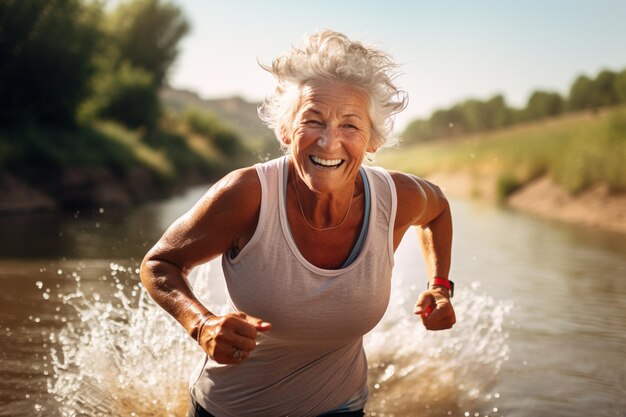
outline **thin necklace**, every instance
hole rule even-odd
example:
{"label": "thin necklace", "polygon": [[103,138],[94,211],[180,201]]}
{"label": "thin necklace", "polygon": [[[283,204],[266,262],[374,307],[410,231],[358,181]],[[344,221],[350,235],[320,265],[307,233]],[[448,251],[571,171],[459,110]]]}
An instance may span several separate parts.
{"label": "thin necklace", "polygon": [[297,188],[297,187],[294,175],[294,187],[301,214],[306,224],[311,228],[318,231],[324,231],[333,230],[338,228],[344,225],[348,218],[351,209],[352,203],[354,196],[354,191],[353,191],[347,211],[342,221],[337,225],[324,228],[320,228],[316,227],[309,222],[304,213],[303,209]]}

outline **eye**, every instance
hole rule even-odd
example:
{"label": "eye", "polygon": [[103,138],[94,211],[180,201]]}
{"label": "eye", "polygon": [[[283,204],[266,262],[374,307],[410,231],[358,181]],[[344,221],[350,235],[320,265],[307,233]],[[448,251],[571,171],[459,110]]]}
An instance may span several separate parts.
{"label": "eye", "polygon": [[312,120],[307,120],[303,122],[304,125],[309,126],[313,126],[315,127],[322,126],[322,122],[319,122],[321,121],[310,119]]}
{"label": "eye", "polygon": [[358,130],[358,127],[357,126],[352,124],[347,123],[342,126],[345,128],[351,129]]}

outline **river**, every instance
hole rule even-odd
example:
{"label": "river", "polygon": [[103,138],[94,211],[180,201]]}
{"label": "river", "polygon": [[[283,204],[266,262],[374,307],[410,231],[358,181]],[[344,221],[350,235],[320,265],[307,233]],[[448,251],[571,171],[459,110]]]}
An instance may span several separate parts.
{"label": "river", "polygon": [[[577,416],[626,416],[626,236],[534,218],[478,202],[452,200],[455,229],[452,276],[458,286],[454,302],[459,322],[451,332],[426,332],[412,314],[412,306],[427,279],[414,234],[408,233],[397,252],[391,305],[381,323],[365,338],[370,365],[370,398],[367,416],[462,416],[466,417]],[[60,214],[0,217],[0,416],[181,416],[185,409],[187,376],[201,354],[185,334],[147,298],[138,280],[137,268],[146,250],[156,241],[165,228],[204,192],[201,186],[169,200],[123,211],[101,210]],[[212,308],[222,308],[224,300],[219,263],[214,262],[194,271],[194,286]]]}

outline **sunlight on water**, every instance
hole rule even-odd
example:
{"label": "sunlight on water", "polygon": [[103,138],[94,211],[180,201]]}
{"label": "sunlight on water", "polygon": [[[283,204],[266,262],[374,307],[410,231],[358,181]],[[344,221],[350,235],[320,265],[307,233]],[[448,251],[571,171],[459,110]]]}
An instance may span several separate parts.
{"label": "sunlight on water", "polygon": [[111,269],[116,286],[112,299],[106,300],[98,294],[84,294],[78,281],[76,292],[64,296],[63,300],[77,310],[80,321],[74,324],[69,324],[58,333],[50,336],[51,342],[61,348],[60,352],[55,348],[51,349],[51,357],[54,374],[48,383],[49,391],[59,402],[62,416],[179,416],[184,413],[188,389],[186,381],[199,351],[183,330],[152,301],[142,287],[135,285],[128,291],[120,279],[124,274],[136,276],[136,271],[112,264]]}
{"label": "sunlight on water", "polygon": [[490,391],[496,382],[501,365],[508,357],[507,334],[503,328],[504,321],[512,307],[510,303],[499,302],[479,292],[479,284],[475,283],[469,288],[460,290],[453,300],[458,321],[453,330],[442,332],[430,332],[423,329],[419,318],[411,314],[412,309],[406,307],[406,301],[392,294],[392,302],[386,315],[378,327],[365,337],[365,348],[368,355],[370,398],[367,409],[370,415],[380,417],[470,415],[475,417],[488,415],[495,416],[496,402],[499,394]]}
{"label": "sunlight on water", "polygon": [[[48,382],[48,391],[59,401],[59,409],[62,416],[184,416],[188,396],[187,381],[188,375],[201,357],[200,350],[178,325],[151,300],[141,285],[137,285],[137,270],[112,263],[108,280],[114,282],[114,294],[105,296],[82,290],[80,276],[76,273],[77,288],[72,294],[61,294],[64,303],[75,308],[80,320],[65,323],[61,331],[50,334],[50,356],[52,372]],[[499,303],[481,293],[476,285],[460,290],[455,305],[459,322],[451,332],[426,332],[407,306],[407,300],[392,293],[392,302],[383,320],[375,330],[366,337],[365,344],[370,364],[370,398],[366,413],[372,416],[496,416],[498,394],[489,391],[497,380],[500,367],[509,354],[503,325],[511,306],[505,303]],[[196,279],[195,290],[203,301],[220,299],[223,295],[206,287],[208,280]],[[400,279],[394,281],[394,288],[402,284]],[[201,273],[208,274],[208,264]]]}

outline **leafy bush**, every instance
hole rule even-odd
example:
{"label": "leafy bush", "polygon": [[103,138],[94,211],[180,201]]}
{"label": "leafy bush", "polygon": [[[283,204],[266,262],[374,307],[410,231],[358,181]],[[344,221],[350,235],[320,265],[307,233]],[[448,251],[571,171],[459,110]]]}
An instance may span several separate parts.
{"label": "leafy bush", "polygon": [[192,108],[185,113],[185,120],[190,130],[195,133],[203,137],[208,141],[220,152],[227,157],[232,158],[243,153],[245,149],[241,142],[240,138],[231,130],[227,128],[211,113],[207,111],[201,112]]}
{"label": "leafy bush", "polygon": [[15,139],[5,153],[3,168],[34,180],[45,179],[61,172],[63,168],[70,166],[105,166],[111,168],[116,172],[123,174],[133,166],[142,164],[128,146],[113,140],[103,132],[90,127],[71,129],[55,129],[32,124],[24,127],[0,131],[0,143]]}
{"label": "leafy bush", "polygon": [[146,127],[151,129],[156,126],[160,113],[160,105],[157,91],[154,87],[152,76],[146,71],[124,64],[116,72],[100,74],[98,79],[94,82],[97,93],[86,106],[95,117],[112,120],[121,123],[130,128]]}
{"label": "leafy bush", "polygon": [[18,0],[12,1],[0,1],[0,86],[0,125],[7,127],[25,125],[32,122],[54,126],[74,126],[76,107],[88,95],[90,78],[96,70],[94,60],[102,39],[97,23],[100,18],[99,6],[78,0]]}
{"label": "leafy bush", "polygon": [[520,188],[523,184],[516,176],[511,173],[507,172],[499,176],[496,185],[496,195],[499,203],[503,203],[507,197]]}

